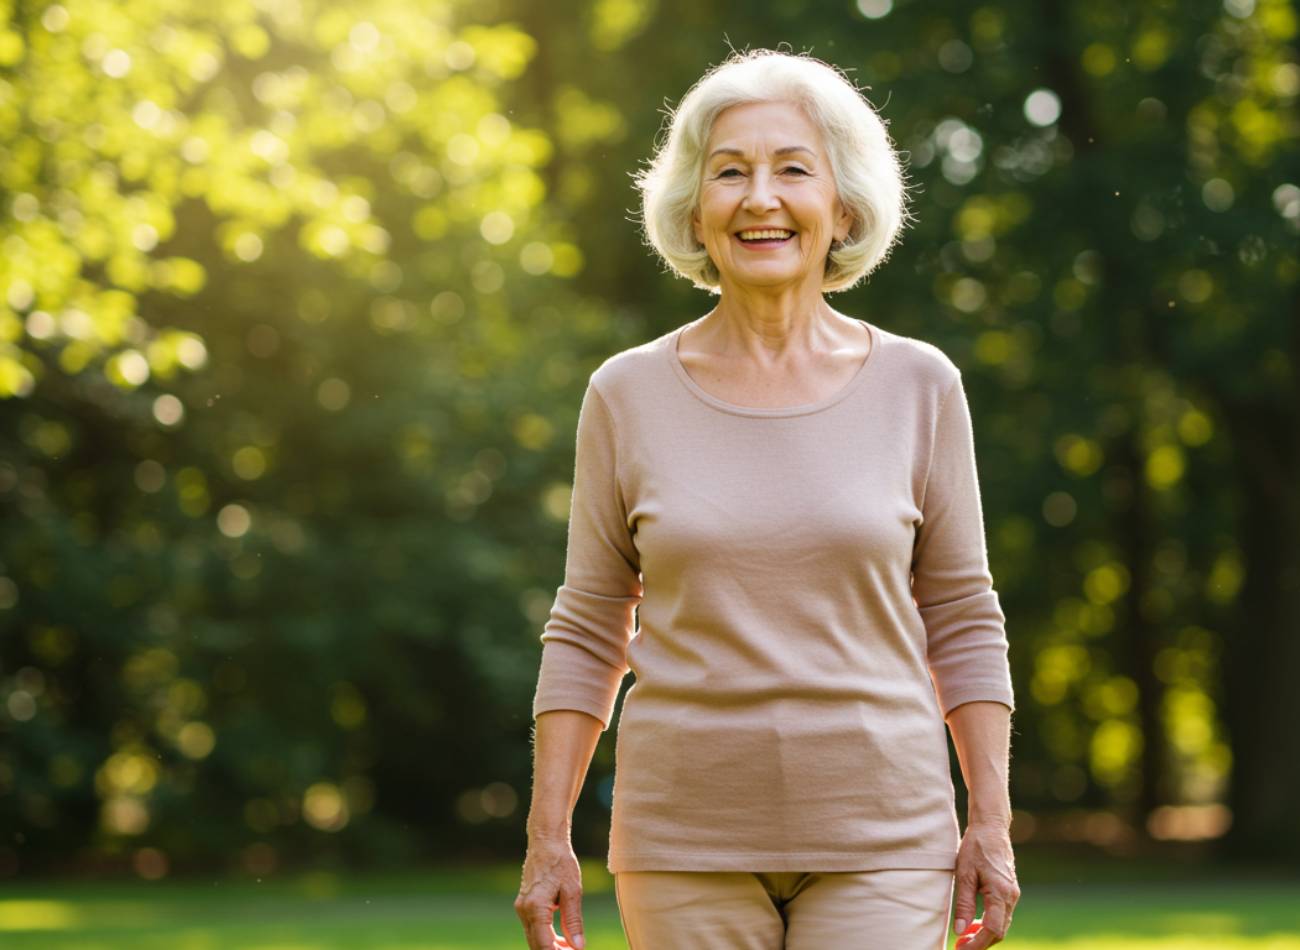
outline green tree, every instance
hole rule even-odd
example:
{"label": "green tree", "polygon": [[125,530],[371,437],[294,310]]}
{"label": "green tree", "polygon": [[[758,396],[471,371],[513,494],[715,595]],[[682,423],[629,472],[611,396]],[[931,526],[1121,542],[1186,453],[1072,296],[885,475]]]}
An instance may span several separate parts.
{"label": "green tree", "polygon": [[0,504],[1,661],[9,700],[0,770],[0,813],[20,833],[8,857],[22,863],[153,845],[178,862],[242,856],[253,865],[323,849],[357,857],[407,855],[480,832],[456,818],[456,798],[476,781],[493,811],[507,815],[519,746],[500,743],[497,715],[527,687],[531,660],[518,649],[522,590],[535,606],[540,575],[528,553],[537,533],[562,533],[565,515],[559,492],[537,493],[571,464],[559,424],[582,381],[583,339],[603,335],[603,315],[565,300],[582,259],[563,221],[543,204],[550,135],[512,120],[507,98],[535,51],[534,40],[487,9],[393,3],[45,5],[4,8],[0,40],[2,369]]}

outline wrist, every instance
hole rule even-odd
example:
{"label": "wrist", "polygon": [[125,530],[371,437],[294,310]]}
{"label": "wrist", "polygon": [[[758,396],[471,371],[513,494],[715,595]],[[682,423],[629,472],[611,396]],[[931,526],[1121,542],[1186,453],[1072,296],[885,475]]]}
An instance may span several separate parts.
{"label": "wrist", "polygon": [[1011,828],[1012,818],[1009,810],[977,811],[972,810],[968,812],[967,826],[981,828],[995,828],[1002,831],[1007,831]]}
{"label": "wrist", "polygon": [[534,818],[530,816],[526,825],[526,832],[529,840],[550,841],[559,840],[568,841],[571,836],[571,821],[566,818]]}

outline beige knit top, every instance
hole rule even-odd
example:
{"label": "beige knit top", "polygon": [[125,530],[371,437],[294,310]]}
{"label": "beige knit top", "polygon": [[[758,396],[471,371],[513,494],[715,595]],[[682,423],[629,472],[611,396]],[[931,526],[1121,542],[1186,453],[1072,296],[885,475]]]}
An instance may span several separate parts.
{"label": "beige knit top", "polygon": [[990,699],[1014,708],[1003,613],[989,573],[969,409],[959,370],[936,346],[867,324],[873,339],[870,355],[845,388],[811,405],[770,409],[736,406],[707,393],[685,372],[676,339],[689,324],[608,358],[591,376],[580,411],[565,573],[546,624],[533,715],[556,709],[583,710],[609,727],[622,680],[630,668],[635,678],[624,697],[617,730],[608,869],[623,870],[849,871],[882,868],[954,868],[959,836],[944,716],[961,703]]}

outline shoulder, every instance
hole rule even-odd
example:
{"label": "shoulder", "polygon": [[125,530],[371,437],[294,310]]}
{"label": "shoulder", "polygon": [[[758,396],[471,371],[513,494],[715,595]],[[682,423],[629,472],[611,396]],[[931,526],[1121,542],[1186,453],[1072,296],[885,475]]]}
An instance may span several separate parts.
{"label": "shoulder", "polygon": [[895,370],[923,388],[937,390],[941,393],[947,392],[961,376],[961,370],[948,354],[937,345],[925,340],[896,333],[873,324],[885,359]]}
{"label": "shoulder", "polygon": [[673,330],[656,338],[627,348],[606,357],[590,376],[589,384],[616,415],[620,408],[629,408],[633,399],[653,393],[663,385],[664,371],[668,367],[665,348],[669,344]]}

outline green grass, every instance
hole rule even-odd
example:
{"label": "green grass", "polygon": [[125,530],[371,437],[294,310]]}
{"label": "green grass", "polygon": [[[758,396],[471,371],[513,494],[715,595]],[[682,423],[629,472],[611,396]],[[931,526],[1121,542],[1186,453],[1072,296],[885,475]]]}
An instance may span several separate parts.
{"label": "green grass", "polygon": [[[266,880],[202,878],[112,882],[16,880],[0,886],[0,946],[8,950],[333,950],[514,950],[527,946],[511,905],[518,885],[518,866],[496,868],[339,876],[323,872],[276,876]],[[1300,880],[1275,874],[1215,871],[1189,865],[1022,857],[1018,860],[1022,895],[1011,934],[1001,946],[1038,950],[1300,950]],[[599,861],[584,863],[584,906],[590,950],[625,950],[610,879]]]}

